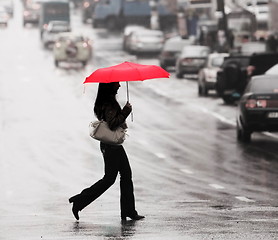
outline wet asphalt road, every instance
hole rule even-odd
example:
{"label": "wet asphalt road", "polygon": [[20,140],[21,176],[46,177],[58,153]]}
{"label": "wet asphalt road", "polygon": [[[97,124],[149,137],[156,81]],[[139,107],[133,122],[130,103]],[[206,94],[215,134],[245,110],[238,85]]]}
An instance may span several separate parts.
{"label": "wet asphalt road", "polygon": [[[101,178],[103,174],[103,163],[98,144],[88,136],[87,125],[93,118],[92,109],[96,91],[96,85],[87,85],[84,94],[82,80],[97,68],[110,65],[135,58],[121,51],[121,39],[119,35],[112,36],[104,30],[92,30],[89,25],[85,26],[81,24],[79,12],[73,14],[73,29],[90,35],[94,41],[95,52],[92,60],[86,68],[71,68],[67,65],[59,69],[55,68],[51,51],[44,50],[40,44],[38,29],[32,26],[22,29],[20,5],[17,1],[16,15],[7,29],[0,29],[0,50],[2,54],[0,68],[0,186],[2,193],[0,204],[0,240],[37,239],[168,239],[278,239],[277,185],[278,175],[277,134],[254,134],[252,143],[247,145],[238,144],[236,140],[235,125],[235,106],[226,106],[212,94],[209,98],[198,98],[196,80],[176,80],[173,72],[171,79],[163,79],[132,83],[129,88],[134,117],[134,121],[128,118],[129,137],[124,145],[129,157],[133,172],[137,210],[146,217],[143,221],[121,223],[119,215],[119,180],[102,196],[80,213],[79,223],[73,218],[68,198]],[[137,59],[138,63],[157,64],[157,60],[151,56]],[[126,100],[125,84],[123,82],[119,94],[119,102],[123,105]]]}

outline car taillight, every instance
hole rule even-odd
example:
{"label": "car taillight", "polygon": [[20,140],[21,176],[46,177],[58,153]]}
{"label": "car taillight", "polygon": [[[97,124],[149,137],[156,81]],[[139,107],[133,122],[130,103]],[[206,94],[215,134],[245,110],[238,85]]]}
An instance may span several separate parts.
{"label": "car taillight", "polygon": [[169,52],[165,52],[167,51],[163,52],[162,51],[162,56],[167,57],[173,55]]}
{"label": "car taillight", "polygon": [[267,105],[267,100],[260,100],[252,99],[248,99],[245,104],[245,107],[248,108],[265,108]]}
{"label": "car taillight", "polygon": [[90,5],[90,3],[86,1],[86,2],[83,3],[83,7],[86,8],[88,8]]}
{"label": "car taillight", "polygon": [[207,72],[208,79],[209,78],[216,78],[216,71],[209,69]]}
{"label": "car taillight", "polygon": [[184,63],[190,63],[194,60],[190,58],[186,58],[181,61]]}
{"label": "car taillight", "polygon": [[135,38],[131,40],[134,44],[139,43],[139,40]]}
{"label": "car taillight", "polygon": [[30,15],[29,11],[24,11],[24,16],[29,16]]}

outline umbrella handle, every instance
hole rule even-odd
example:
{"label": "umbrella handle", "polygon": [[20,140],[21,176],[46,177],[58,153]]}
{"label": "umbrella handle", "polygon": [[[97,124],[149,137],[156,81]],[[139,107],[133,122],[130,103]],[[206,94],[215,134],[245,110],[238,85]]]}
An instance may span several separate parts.
{"label": "umbrella handle", "polygon": [[[127,100],[129,103],[129,94],[128,81],[126,81],[127,93]],[[131,120],[133,123],[133,112],[131,112]]]}
{"label": "umbrella handle", "polygon": [[128,81],[126,82],[127,92],[127,100],[129,103],[129,94]]}

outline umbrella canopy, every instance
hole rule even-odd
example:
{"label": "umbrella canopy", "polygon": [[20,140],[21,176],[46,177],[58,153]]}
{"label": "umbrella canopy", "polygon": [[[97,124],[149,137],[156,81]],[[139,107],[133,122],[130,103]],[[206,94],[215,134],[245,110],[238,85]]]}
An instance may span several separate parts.
{"label": "umbrella canopy", "polygon": [[85,79],[84,83],[90,83],[94,82],[99,83],[104,83],[128,81],[141,81],[149,79],[160,78],[169,78],[170,74],[162,68],[158,66],[154,65],[146,65],[129,62],[123,62],[123,63],[116,65],[104,68],[100,68],[93,72],[90,76]]}

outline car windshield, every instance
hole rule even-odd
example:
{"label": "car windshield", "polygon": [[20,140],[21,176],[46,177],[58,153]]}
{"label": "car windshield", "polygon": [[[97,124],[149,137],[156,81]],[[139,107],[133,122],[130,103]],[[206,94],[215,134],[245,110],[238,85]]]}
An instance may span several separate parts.
{"label": "car windshield", "polygon": [[69,27],[65,25],[55,25],[57,26],[53,26],[50,30],[52,32],[59,32],[68,31],[69,29]]}
{"label": "car windshield", "polygon": [[163,34],[159,32],[145,31],[140,31],[138,34],[139,37],[146,38],[150,38],[148,37],[153,38],[162,38],[163,36]]}
{"label": "car windshield", "polygon": [[190,44],[189,41],[184,40],[178,41],[173,41],[169,40],[171,41],[167,41],[164,46],[164,50],[167,51],[173,51],[177,52],[182,51],[183,47]]}
{"label": "car windshield", "polygon": [[266,50],[266,44],[257,42],[251,42],[243,44],[242,43],[241,50],[241,51],[244,55],[246,52],[246,54],[250,53],[250,54],[254,53],[265,52]]}
{"label": "car windshield", "polygon": [[219,57],[221,56],[212,58],[211,65],[214,67],[220,67],[222,64],[224,60],[224,57]]}
{"label": "car windshield", "polygon": [[182,56],[191,57],[207,57],[207,56],[209,53],[209,48],[205,47],[194,46],[190,45],[192,46],[187,46],[183,48],[182,52]]}
{"label": "car windshield", "polygon": [[276,78],[265,77],[259,77],[261,78],[256,78],[252,79],[247,88],[247,92],[258,93],[278,93],[278,82]]}
{"label": "car windshield", "polygon": [[79,42],[84,41],[84,38],[81,36],[71,37],[63,36],[59,38],[59,41],[64,42],[68,41]]}

